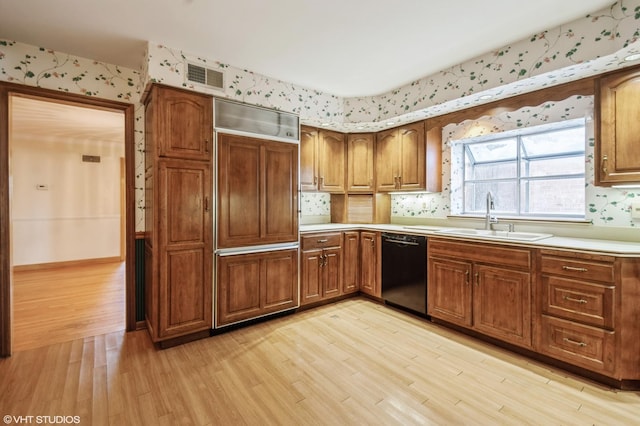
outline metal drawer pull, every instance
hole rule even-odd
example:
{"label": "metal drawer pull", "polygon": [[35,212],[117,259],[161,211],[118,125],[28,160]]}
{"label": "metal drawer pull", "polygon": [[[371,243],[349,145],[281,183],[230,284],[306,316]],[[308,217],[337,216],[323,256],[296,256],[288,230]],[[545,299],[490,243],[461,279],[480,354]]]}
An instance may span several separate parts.
{"label": "metal drawer pull", "polygon": [[570,296],[565,295],[564,294],[563,299],[568,301],[575,302],[582,304],[584,304],[588,303],[588,301],[584,299],[578,299],[570,297]]}
{"label": "metal drawer pull", "polygon": [[328,239],[321,239],[317,240],[317,243],[324,243],[328,242]]}
{"label": "metal drawer pull", "polygon": [[576,341],[565,337],[563,340],[565,342],[583,347],[587,346],[587,343],[583,342]]}
{"label": "metal drawer pull", "polygon": [[562,266],[562,269],[568,271],[584,272],[588,272],[588,270],[587,268],[583,268],[567,266]]}

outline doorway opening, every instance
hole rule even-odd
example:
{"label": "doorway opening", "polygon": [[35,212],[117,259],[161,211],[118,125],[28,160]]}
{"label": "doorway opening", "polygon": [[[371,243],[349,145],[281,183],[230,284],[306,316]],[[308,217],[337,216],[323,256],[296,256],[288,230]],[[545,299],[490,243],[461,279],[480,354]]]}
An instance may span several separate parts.
{"label": "doorway opening", "polygon": [[18,351],[125,329],[125,298],[123,206],[124,112],[98,109],[26,96],[13,95],[10,99],[10,156],[11,196],[10,200],[13,277],[13,350]]}
{"label": "doorway opening", "polygon": [[11,352],[121,330],[136,329],[134,251],[134,192],[133,105],[0,82],[0,162],[3,166],[0,173],[0,230],[2,236],[0,262],[0,356],[9,356]]}

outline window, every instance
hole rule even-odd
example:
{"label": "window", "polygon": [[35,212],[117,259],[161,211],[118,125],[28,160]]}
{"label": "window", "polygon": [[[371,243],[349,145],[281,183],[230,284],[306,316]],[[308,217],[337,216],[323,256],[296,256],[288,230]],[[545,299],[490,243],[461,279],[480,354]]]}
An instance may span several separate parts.
{"label": "window", "polygon": [[491,192],[494,198],[494,214],[507,216],[585,218],[585,129],[584,118],[558,124],[534,127],[513,132],[494,134],[480,138],[461,141],[464,158],[463,183],[463,214],[485,214],[487,192]]}

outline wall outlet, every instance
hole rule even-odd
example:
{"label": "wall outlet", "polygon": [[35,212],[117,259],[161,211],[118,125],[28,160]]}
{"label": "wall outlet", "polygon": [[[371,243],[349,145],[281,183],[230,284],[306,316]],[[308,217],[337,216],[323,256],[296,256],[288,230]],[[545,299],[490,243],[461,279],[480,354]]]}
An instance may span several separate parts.
{"label": "wall outlet", "polygon": [[632,219],[640,219],[640,201],[636,201],[631,203],[631,215]]}

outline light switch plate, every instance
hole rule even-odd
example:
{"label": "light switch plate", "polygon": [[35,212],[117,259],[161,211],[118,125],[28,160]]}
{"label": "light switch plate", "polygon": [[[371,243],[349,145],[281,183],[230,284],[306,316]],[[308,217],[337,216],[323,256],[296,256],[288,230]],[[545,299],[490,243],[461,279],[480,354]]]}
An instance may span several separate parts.
{"label": "light switch plate", "polygon": [[635,201],[631,203],[631,217],[634,219],[640,219],[640,201]]}

